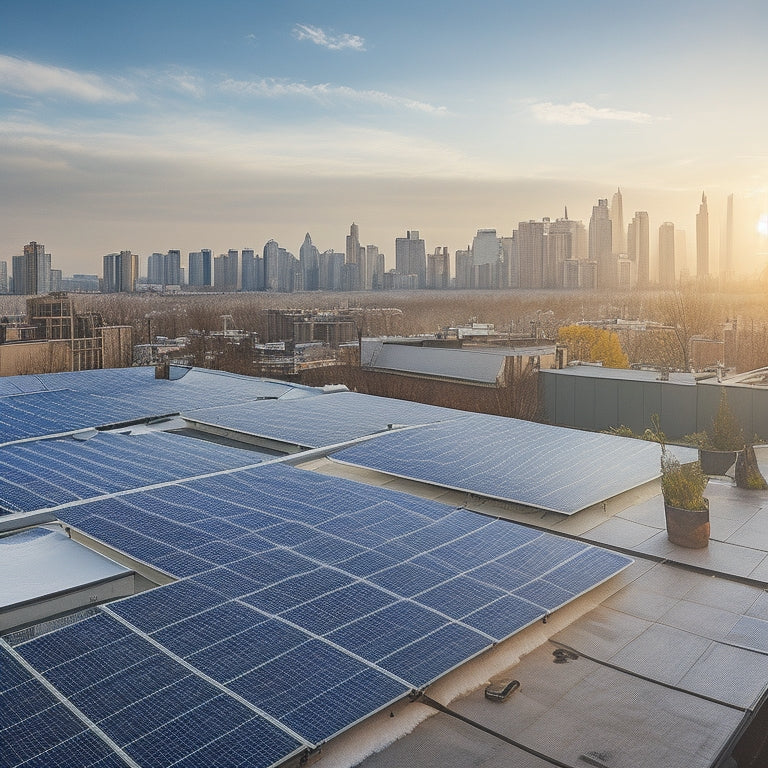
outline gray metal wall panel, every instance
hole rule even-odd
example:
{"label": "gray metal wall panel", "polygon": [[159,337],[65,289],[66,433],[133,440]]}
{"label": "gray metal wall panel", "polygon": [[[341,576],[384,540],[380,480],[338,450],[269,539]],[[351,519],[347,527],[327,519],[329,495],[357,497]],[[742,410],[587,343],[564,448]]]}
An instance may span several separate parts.
{"label": "gray metal wall panel", "polygon": [[669,439],[680,439],[697,430],[696,391],[691,392],[691,388],[665,384],[661,384],[661,428]]}
{"label": "gray metal wall panel", "polygon": [[574,379],[574,395],[575,399],[574,416],[574,427],[584,429],[595,431],[595,380],[584,378]]}
{"label": "gray metal wall panel", "polygon": [[661,382],[648,382],[643,385],[643,422],[647,425],[651,425],[651,419],[654,414],[662,415],[662,410]]}
{"label": "gray metal wall panel", "polygon": [[621,382],[609,380],[603,380],[595,379],[595,424],[594,429],[599,430],[605,430],[611,427],[619,426],[618,417],[618,392]]}
{"label": "gray metal wall panel", "polygon": [[643,399],[644,382],[622,381],[618,394],[618,416],[619,424],[629,427],[636,433],[641,433],[648,425],[644,418]]}

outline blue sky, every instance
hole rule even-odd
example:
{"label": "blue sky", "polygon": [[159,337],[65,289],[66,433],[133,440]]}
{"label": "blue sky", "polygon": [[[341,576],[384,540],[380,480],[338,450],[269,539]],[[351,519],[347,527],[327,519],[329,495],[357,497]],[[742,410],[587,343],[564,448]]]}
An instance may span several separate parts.
{"label": "blue sky", "polygon": [[[153,250],[260,247],[271,237],[296,253],[307,229],[320,249],[342,250],[350,222],[357,221],[363,242],[377,244],[392,259],[395,236],[419,228],[429,248],[464,248],[478,228],[492,227],[508,235],[520,220],[563,214],[587,220],[593,204],[622,186],[625,211],[649,210],[652,230],[667,219],[691,233],[702,189],[707,191],[715,225],[728,193],[735,192],[745,233],[753,233],[755,217],[767,207],[765,73],[768,69],[768,4],[761,2],[598,3],[428,2],[120,2],[62,2],[5,3],[0,6],[0,179],[3,203],[0,221],[0,259],[8,259],[31,239],[44,242],[64,271],[98,272],[102,254],[127,247],[145,256]],[[749,240],[747,257],[761,246]]]}

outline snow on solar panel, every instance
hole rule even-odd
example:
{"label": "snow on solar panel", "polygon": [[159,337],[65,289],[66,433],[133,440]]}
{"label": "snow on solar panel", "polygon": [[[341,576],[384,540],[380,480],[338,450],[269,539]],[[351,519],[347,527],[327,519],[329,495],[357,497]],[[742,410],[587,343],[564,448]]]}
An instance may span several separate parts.
{"label": "snow on solar panel", "polygon": [[572,430],[513,419],[482,415],[473,415],[409,430],[396,430],[334,453],[335,460],[445,487],[567,514],[571,514],[657,478],[660,470],[658,445],[644,441]]}

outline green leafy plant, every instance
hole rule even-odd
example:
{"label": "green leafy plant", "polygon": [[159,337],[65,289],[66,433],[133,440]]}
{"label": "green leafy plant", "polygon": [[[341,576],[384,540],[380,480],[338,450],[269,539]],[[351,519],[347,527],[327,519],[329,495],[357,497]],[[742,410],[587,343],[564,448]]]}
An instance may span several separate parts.
{"label": "green leafy plant", "polygon": [[711,429],[687,435],[686,440],[705,450],[726,451],[737,451],[744,448],[745,440],[742,428],[729,406],[726,391],[722,389],[718,409],[713,419]]}
{"label": "green leafy plant", "polygon": [[661,471],[661,483],[664,500],[667,505],[683,509],[694,510],[703,510],[709,508],[703,493],[709,479],[702,472],[700,463],[697,461],[682,465],[679,460],[667,451],[666,447],[662,444]]}

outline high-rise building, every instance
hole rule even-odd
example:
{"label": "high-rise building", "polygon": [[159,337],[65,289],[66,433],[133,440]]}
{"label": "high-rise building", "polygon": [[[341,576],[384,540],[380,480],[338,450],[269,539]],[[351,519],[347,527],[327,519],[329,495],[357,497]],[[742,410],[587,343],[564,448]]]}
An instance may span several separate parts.
{"label": "high-rise building", "polygon": [[[364,286],[366,281],[365,270],[365,249],[360,245],[359,230],[358,226],[354,222],[350,227],[350,233],[346,238],[346,264],[356,264],[359,283],[357,286],[350,288],[350,290],[359,290]],[[354,270],[347,270],[348,274],[354,274]]]}
{"label": "high-rise building", "polygon": [[341,291],[342,281],[342,268],[345,262],[345,254],[328,249],[319,255],[319,287],[321,290],[334,291]]}
{"label": "high-rise building", "polygon": [[565,262],[569,260],[583,261],[586,257],[586,232],[583,222],[569,219],[565,209],[565,218],[560,218],[549,224],[547,241],[547,252],[545,256],[542,274],[543,288],[556,288],[565,287]]}
{"label": "high-rise building", "polygon": [[505,236],[501,238],[503,283],[502,287],[507,288],[519,288],[519,252],[516,232],[513,231],[512,236]]}
{"label": "high-rise building", "polygon": [[450,285],[450,261],[449,252],[447,247],[436,247],[434,253],[427,256],[427,288],[440,290],[447,289]]}
{"label": "high-rise building", "polygon": [[469,244],[465,250],[457,250],[455,253],[455,288],[460,289],[470,289],[475,287],[474,278],[474,265],[472,251]]}
{"label": "high-rise building", "polygon": [[256,291],[264,289],[261,283],[261,276],[263,276],[263,270],[261,267],[261,257],[256,256],[254,250],[249,248],[246,248],[241,250],[241,289],[244,291]]}
{"label": "high-rise building", "polygon": [[519,288],[542,288],[544,284],[544,265],[548,252],[548,235],[550,223],[547,218],[539,222],[533,220],[518,223],[517,235],[519,254]]}
{"label": "high-rise building", "polygon": [[8,275],[8,266],[6,261],[0,261],[0,294],[6,294],[9,292]]}
{"label": "high-rise building", "polygon": [[631,222],[628,226],[627,239],[627,255],[636,265],[637,285],[641,288],[646,288],[650,280],[650,258],[649,225],[648,213],[644,211],[636,211]]}
{"label": "high-rise building", "polygon": [[12,261],[13,273],[14,294],[21,295],[30,295],[43,294],[50,291],[51,255],[45,253],[44,245],[33,241],[23,247],[23,256],[14,256]]}
{"label": "high-rise building", "polygon": [[237,249],[229,249],[227,254],[222,254],[214,258],[214,286],[217,291],[221,291],[230,292],[237,291],[238,285],[238,278],[239,256]]}
{"label": "high-rise building", "polygon": [[319,253],[317,248],[313,244],[309,233],[306,233],[304,241],[299,250],[299,258],[301,270],[303,277],[303,290],[317,290],[319,286]]}
{"label": "high-rise building", "polygon": [[138,255],[133,253],[129,250],[124,250],[120,252],[108,254],[103,257],[103,292],[107,293],[128,292],[135,292],[138,275]]}
{"label": "high-rise building", "polygon": [[709,275],[709,221],[706,195],[702,192],[702,198],[699,211],[696,217],[696,253],[697,279],[701,280],[706,279]]}
{"label": "high-rise building", "polygon": [[202,249],[197,252],[190,252],[188,256],[188,284],[192,287],[207,287],[212,285],[212,256],[211,249]]}
{"label": "high-rise building", "polygon": [[659,282],[662,287],[669,288],[675,287],[677,278],[675,259],[675,230],[673,222],[664,222],[659,229]]}
{"label": "high-rise building", "polygon": [[419,237],[419,231],[410,230],[405,238],[396,238],[395,245],[396,267],[397,272],[404,275],[415,275],[417,288],[426,288],[426,260],[425,241]]}
{"label": "high-rise building", "polygon": [[367,245],[365,249],[366,253],[366,270],[365,268],[366,281],[365,290],[383,290],[385,267],[385,258],[384,254],[379,252],[379,248],[375,245]]}
{"label": "high-rise building", "polygon": [[610,217],[612,225],[612,254],[617,255],[627,253],[626,232],[624,228],[623,205],[622,195],[619,187],[612,197],[610,212]]}
{"label": "high-rise building", "polygon": [[589,260],[597,262],[598,268],[598,284],[600,288],[610,288],[615,287],[617,281],[616,268],[616,260],[613,255],[612,240],[612,224],[607,199],[598,199],[598,205],[593,207],[589,225]]}

